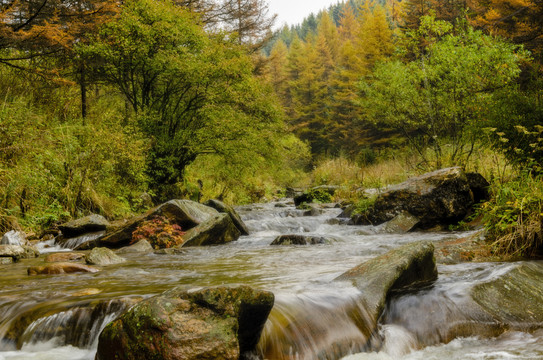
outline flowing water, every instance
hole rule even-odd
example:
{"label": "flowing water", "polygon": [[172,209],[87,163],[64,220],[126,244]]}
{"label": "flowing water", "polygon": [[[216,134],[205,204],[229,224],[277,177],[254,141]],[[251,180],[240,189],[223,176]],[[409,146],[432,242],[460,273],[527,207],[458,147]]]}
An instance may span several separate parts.
{"label": "flowing water", "polygon": [[[122,254],[128,261],[122,264],[106,267],[98,273],[33,276],[26,276],[27,267],[43,263],[43,257],[0,266],[2,277],[0,281],[0,359],[73,360],[90,360],[94,358],[98,335],[105,325],[140,299],[160,293],[174,286],[190,288],[217,285],[245,284],[274,292],[276,301],[259,346],[266,358],[272,360],[349,359],[543,359],[543,332],[529,333],[509,332],[497,338],[488,339],[473,337],[449,340],[441,330],[449,323],[455,321],[484,321],[484,319],[466,319],[462,312],[462,303],[473,284],[498,275],[514,265],[497,263],[479,264],[439,265],[439,280],[431,288],[398,296],[388,304],[377,338],[368,342],[353,315],[354,300],[360,292],[349,284],[332,280],[347,270],[369,259],[408,242],[423,240],[435,241],[466,236],[462,233],[415,233],[404,235],[385,234],[379,227],[344,225],[335,220],[341,210],[328,208],[320,216],[305,216],[287,201],[243,207],[237,209],[252,233],[230,244],[215,247],[189,248],[177,255],[139,254]],[[277,236],[283,234],[305,234],[330,238],[331,244],[304,246],[269,246]],[[67,250],[50,247],[41,251]]]}

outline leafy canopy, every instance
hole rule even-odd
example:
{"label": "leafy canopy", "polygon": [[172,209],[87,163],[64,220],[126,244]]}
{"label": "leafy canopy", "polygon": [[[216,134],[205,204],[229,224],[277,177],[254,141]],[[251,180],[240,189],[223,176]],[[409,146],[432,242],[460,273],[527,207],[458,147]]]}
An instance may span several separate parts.
{"label": "leafy canopy", "polygon": [[[436,20],[432,17],[423,17],[419,28],[416,32],[408,33],[408,45],[416,56],[414,60],[403,62],[399,60],[383,63],[377,66],[374,73],[361,83],[362,97],[361,102],[371,121],[391,126],[401,131],[423,156],[427,146],[431,146],[437,157],[435,167],[441,167],[442,143],[452,146],[450,161],[454,163],[470,153],[464,149],[466,135],[470,135],[469,129],[483,119],[484,110],[493,104],[496,99],[495,94],[514,85],[514,80],[521,74],[520,62],[529,56],[522,48],[475,30],[465,24],[459,24],[455,29],[448,23]],[[420,44],[428,44],[422,48],[416,48]]]}
{"label": "leafy canopy", "polygon": [[147,163],[147,172],[158,201],[175,196],[176,184],[182,180],[186,166],[193,162],[198,155],[213,153],[228,157],[243,154],[245,163],[253,157],[265,156],[273,151],[273,139],[281,133],[280,113],[268,88],[263,86],[254,76],[252,63],[244,47],[226,35],[205,33],[194,14],[167,1],[131,0],[124,3],[122,12],[118,20],[105,26],[89,45],[84,45],[79,49],[82,56],[95,59],[99,65],[97,69],[103,80],[115,87],[125,96],[138,120],[139,125],[144,133],[153,140]]}

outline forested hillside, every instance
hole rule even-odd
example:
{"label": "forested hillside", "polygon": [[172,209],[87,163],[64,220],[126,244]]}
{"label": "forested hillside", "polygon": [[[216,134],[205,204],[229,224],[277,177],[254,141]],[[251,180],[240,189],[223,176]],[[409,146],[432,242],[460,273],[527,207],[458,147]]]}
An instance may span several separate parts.
{"label": "forested hillside", "polygon": [[308,153],[305,145],[286,131],[280,106],[267,83],[256,73],[262,58],[258,51],[269,38],[274,18],[263,1],[176,1],[132,0],[120,3],[115,1],[78,1],[74,2],[26,0],[2,4],[0,75],[0,213],[3,218],[0,231],[16,218],[25,226],[44,225],[73,216],[96,212],[115,218],[170,198],[197,196],[203,186],[208,195],[243,202],[258,200],[265,184],[287,182],[293,178],[297,161],[303,166]]}
{"label": "forested hillside", "polygon": [[[497,126],[499,114],[476,114],[482,109],[493,109],[496,102],[503,103],[505,96],[529,96],[536,102],[540,88],[542,28],[541,5],[535,2],[439,1],[350,1],[333,6],[317,15],[311,15],[301,25],[282,28],[270,43],[268,76],[286,111],[288,123],[297,135],[310,144],[314,156],[337,156],[342,153],[354,158],[362,151],[400,145],[409,142],[420,152],[430,145],[440,152],[440,142],[452,140],[454,149],[452,163],[469,141],[465,138],[466,128],[475,126],[479,129]],[[515,125],[534,126],[533,118],[526,123]]]}
{"label": "forested hillside", "polygon": [[[543,5],[536,1],[426,1],[410,0],[398,1],[353,0],[332,6],[328,10],[309,17],[300,25],[282,28],[268,45],[269,62],[266,74],[284,108],[288,127],[299,137],[310,145],[313,160],[319,165],[313,178],[325,184],[348,165],[361,168],[351,184],[384,185],[392,175],[407,171],[412,173],[457,165],[485,173],[493,182],[494,198],[481,206],[478,214],[483,217],[499,252],[529,252],[543,242],[541,219],[541,184],[543,132],[542,89]],[[382,164],[377,183],[368,181],[369,165],[375,162]],[[401,158],[405,165],[401,171],[387,165]],[[362,210],[372,199],[363,199],[358,202]],[[345,177],[339,182],[336,175],[334,182],[346,184]]]}

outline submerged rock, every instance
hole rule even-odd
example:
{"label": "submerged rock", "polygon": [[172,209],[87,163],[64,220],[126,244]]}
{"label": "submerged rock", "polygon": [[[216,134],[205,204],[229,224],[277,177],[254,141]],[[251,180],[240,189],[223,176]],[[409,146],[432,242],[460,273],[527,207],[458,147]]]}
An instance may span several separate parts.
{"label": "submerged rock", "polygon": [[45,274],[47,275],[58,274],[79,273],[77,272],[86,273],[91,273],[98,272],[99,269],[89,266],[81,264],[75,263],[70,263],[68,262],[64,263],[60,262],[58,263],[53,263],[43,266],[38,266],[30,267],[27,271],[28,275],[41,275]]}
{"label": "submerged rock", "polygon": [[147,240],[143,239],[132,245],[121,248],[115,252],[118,254],[137,253],[150,253],[154,251],[153,247],[152,246]]}
{"label": "submerged rock", "polygon": [[434,255],[434,245],[429,242],[414,242],[390,251],[385,254],[370,260],[346,272],[334,280],[341,281],[350,281],[362,292],[357,300],[362,306],[358,308],[363,310],[367,313],[359,315],[363,319],[359,325],[368,337],[376,330],[378,320],[384,309],[386,301],[392,291],[410,286],[425,284],[436,280],[438,275]]}
{"label": "submerged rock", "polygon": [[327,244],[331,244],[333,241],[328,238],[315,236],[293,235],[281,235],[274,240],[270,245],[304,245]]}
{"label": "submerged rock", "polygon": [[183,237],[184,242],[179,247],[201,246],[216,245],[224,244],[238,239],[240,235],[240,232],[233,222],[231,218],[228,214],[220,213],[195,227],[187,231]]}
{"label": "submerged rock", "polygon": [[86,263],[90,265],[96,265],[103,266],[117,264],[122,263],[127,260],[115,254],[112,250],[105,248],[94,248],[86,257]]}
{"label": "submerged rock", "polygon": [[186,291],[179,288],[175,288],[155,297],[142,301],[107,326],[100,335],[96,360],[139,360],[158,359],[173,360],[177,359],[194,360],[235,360],[248,358],[254,353],[265,323],[274,303],[273,293],[253,289],[247,286],[207,288],[195,291]]}
{"label": "submerged rock", "polygon": [[358,224],[369,224],[378,225],[392,219],[403,212],[407,212],[420,220],[420,226],[427,229],[439,225],[455,224],[469,214],[474,203],[474,196],[467,176],[459,166],[436,171],[412,178],[400,184],[388,188],[385,192],[378,196],[375,202],[365,214],[353,220]]}
{"label": "submerged rock", "polygon": [[382,230],[386,233],[404,234],[412,230],[420,223],[420,219],[412,215],[408,211],[403,211],[391,220],[383,224]]}
{"label": "submerged rock", "polygon": [[247,227],[233,207],[229,206],[218,200],[213,199],[206,202],[205,201],[205,205],[209,206],[215,209],[221,213],[227,213],[231,218],[233,222],[238,229],[242,235],[249,235],[249,231]]}
{"label": "submerged rock", "polygon": [[105,230],[110,225],[108,221],[103,216],[96,214],[92,214],[79,219],[78,219],[59,225],[59,228],[66,239],[78,236],[87,233],[92,232],[96,232]]}
{"label": "submerged rock", "polygon": [[85,258],[85,254],[83,253],[65,252],[61,252],[63,253],[55,253],[47,255],[44,260],[46,262],[66,262],[83,260]]}

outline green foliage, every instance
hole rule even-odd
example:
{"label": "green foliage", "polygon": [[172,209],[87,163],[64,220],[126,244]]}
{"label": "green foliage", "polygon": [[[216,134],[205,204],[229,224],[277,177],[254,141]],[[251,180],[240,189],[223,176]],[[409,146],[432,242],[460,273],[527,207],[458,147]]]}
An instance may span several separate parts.
{"label": "green foliage", "polygon": [[136,114],[140,130],[151,139],[151,147],[146,163],[146,172],[150,180],[150,186],[159,202],[179,195],[178,188],[184,177],[186,167],[202,154],[216,154],[225,159],[239,153],[249,158],[264,157],[274,145],[273,141],[281,130],[280,112],[268,87],[263,86],[253,74],[253,67],[245,49],[232,38],[220,33],[207,34],[192,13],[168,1],[132,0],[124,3],[121,15],[118,20],[105,26],[91,44],[80,48],[81,56],[99,59],[99,67],[102,77],[126,97]]}
{"label": "green foliage", "polygon": [[[0,95],[4,100],[0,108],[0,213],[11,214],[19,217],[22,225],[30,227],[47,226],[52,223],[94,212],[100,213],[111,218],[130,213],[133,199],[145,190],[144,153],[147,147],[146,142],[134,128],[130,126],[122,116],[122,110],[106,102],[95,101],[95,111],[85,120],[72,116],[78,113],[78,104],[65,102],[69,89],[51,89],[44,95],[49,101],[45,102],[41,96],[25,90],[35,85],[34,91],[44,84],[37,84],[4,69],[0,82]],[[66,107],[63,111],[59,111],[60,104]]]}
{"label": "green foliage", "polygon": [[524,171],[518,178],[494,188],[492,200],[482,204],[478,212],[483,216],[483,220],[488,231],[487,239],[492,245],[493,251],[499,255],[511,257],[531,257],[541,255],[543,248],[543,178]]}
{"label": "green foliage", "polygon": [[368,212],[368,210],[372,207],[375,202],[377,198],[377,196],[372,196],[368,197],[364,196],[360,198],[355,202],[354,207],[352,214],[355,215],[362,215]]}
{"label": "green foliage", "polygon": [[200,155],[187,169],[186,177],[188,181],[195,183],[199,180],[203,181],[202,200],[213,198],[217,198],[229,203],[241,204],[261,201],[272,198],[279,189],[295,186],[306,176],[304,172],[308,166],[311,156],[307,145],[292,135],[285,136],[280,132],[276,134],[268,133],[269,140],[273,140],[274,146],[269,146],[266,154],[257,154],[247,151],[241,146],[237,152],[231,152],[228,157],[211,154]]}
{"label": "green foliage", "polygon": [[332,200],[332,196],[328,190],[327,189],[319,188],[312,188],[306,192],[309,198],[312,199],[312,202],[317,203],[330,203]]}
{"label": "green foliage", "polygon": [[[437,168],[443,166],[444,144],[451,148],[447,164],[464,164],[472,153],[472,146],[477,131],[471,131],[482,118],[486,110],[494,106],[499,99],[495,94],[513,85],[520,72],[520,60],[528,57],[527,53],[520,48],[507,42],[475,30],[464,24],[460,24],[455,28],[442,21],[437,21],[430,17],[423,17],[421,26],[417,32],[408,34],[413,41],[407,44],[428,44],[422,50],[413,45],[418,58],[408,62],[394,61],[380,64],[371,77],[362,83],[362,103],[372,121],[390,126],[400,131],[409,139],[411,144],[427,162]],[[427,159],[425,152],[426,147],[434,148],[435,159]]]}
{"label": "green foliage", "polygon": [[528,168],[540,174],[543,170],[543,107],[537,95],[537,87],[535,86],[528,92],[522,92],[518,90],[502,93],[500,102],[488,110],[486,119],[481,124],[482,129],[481,133],[483,138],[487,140],[487,145],[504,154],[509,161],[519,169]]}
{"label": "green foliage", "polygon": [[133,232],[130,244],[134,244],[141,240],[147,240],[155,249],[170,248],[184,243],[183,237],[184,233],[179,225],[170,223],[168,219],[162,216],[154,216],[152,219],[145,221]]}

